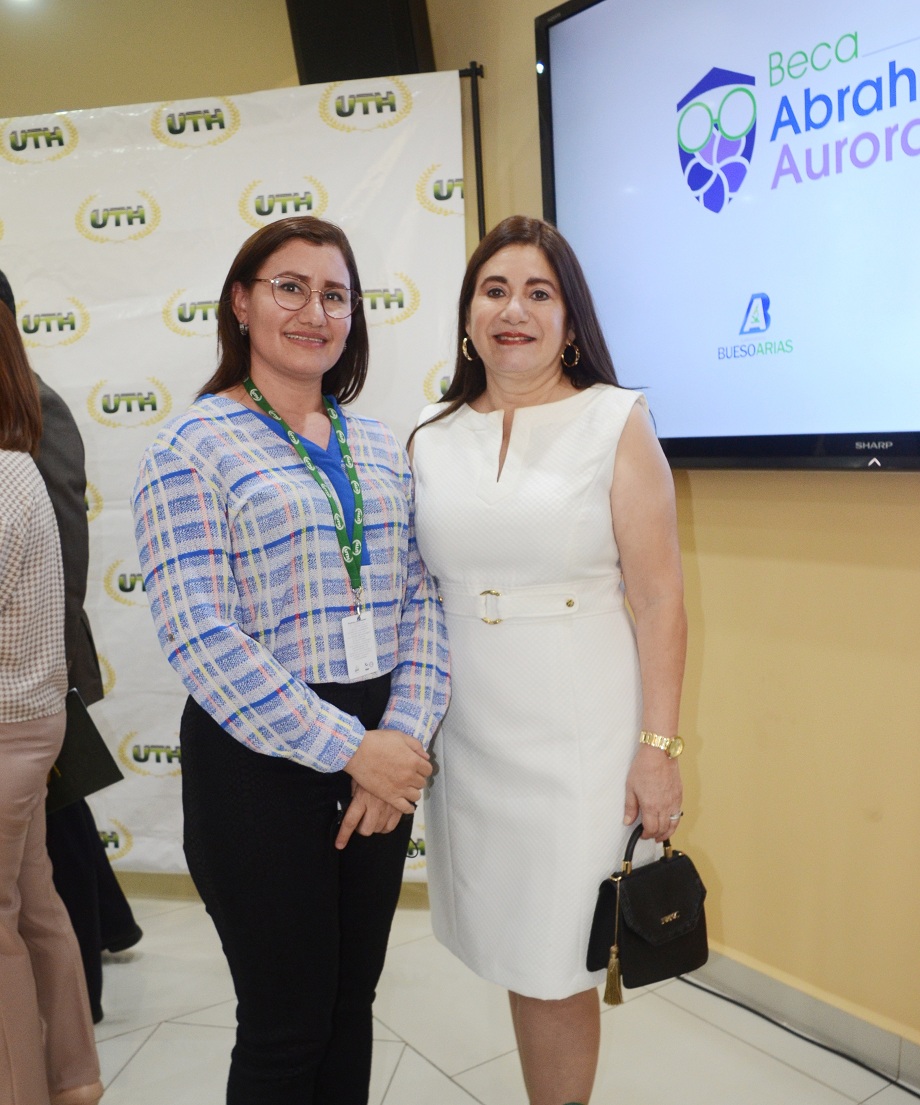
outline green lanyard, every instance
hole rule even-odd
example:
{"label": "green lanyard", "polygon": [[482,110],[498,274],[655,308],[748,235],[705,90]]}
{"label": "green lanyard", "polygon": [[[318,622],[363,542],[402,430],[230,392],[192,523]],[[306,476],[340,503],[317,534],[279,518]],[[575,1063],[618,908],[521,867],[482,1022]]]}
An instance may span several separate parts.
{"label": "green lanyard", "polygon": [[248,376],[243,383],[253,401],[268,415],[280,424],[307,469],[312,475],[328,500],[343,561],[354,593],[356,606],[360,611],[362,586],[361,577],[361,562],[363,531],[363,498],[360,484],[338,411],[327,397],[323,396],[326,413],[330,419],[354,495],[354,515],[353,540],[349,543],[341,507],[306,450],[299,436],[271,406]]}

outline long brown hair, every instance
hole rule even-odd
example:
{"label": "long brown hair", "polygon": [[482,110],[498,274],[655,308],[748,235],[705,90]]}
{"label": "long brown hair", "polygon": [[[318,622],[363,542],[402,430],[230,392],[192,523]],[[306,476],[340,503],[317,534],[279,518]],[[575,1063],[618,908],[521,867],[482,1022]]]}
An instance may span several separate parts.
{"label": "long brown hair", "polygon": [[[219,363],[216,371],[200,390],[197,397],[230,389],[243,381],[250,373],[250,348],[248,336],[241,333],[232,305],[232,293],[235,282],[250,287],[266,259],[290,240],[299,239],[318,246],[332,246],[340,251],[348,269],[352,289],[360,295],[361,289],[355,258],[345,233],[336,225],[312,216],[297,216],[281,219],[258,230],[243,243],[227,274],[219,300],[217,334]],[[338,361],[322,377],[322,390],[344,404],[358,397],[366,378],[369,355],[368,334],[362,299],[354,310],[348,341]]]}
{"label": "long brown hair", "polygon": [[611,357],[597,317],[595,306],[581,266],[570,244],[552,224],[539,219],[519,215],[506,218],[483,238],[469,260],[460,290],[454,375],[441,401],[446,408],[413,432],[452,413],[464,404],[473,401],[486,389],[485,367],[477,352],[472,361],[464,355],[463,346],[469,312],[481,268],[498,251],[510,245],[531,245],[540,249],[558,280],[569,323],[580,351],[578,364],[571,367],[562,362],[563,372],[577,389],[583,389],[599,382],[619,387]]}
{"label": "long brown hair", "polygon": [[38,455],[42,429],[41,407],[36,379],[30,367],[24,346],[14,316],[5,304],[0,303],[0,449],[30,453],[34,458]]}

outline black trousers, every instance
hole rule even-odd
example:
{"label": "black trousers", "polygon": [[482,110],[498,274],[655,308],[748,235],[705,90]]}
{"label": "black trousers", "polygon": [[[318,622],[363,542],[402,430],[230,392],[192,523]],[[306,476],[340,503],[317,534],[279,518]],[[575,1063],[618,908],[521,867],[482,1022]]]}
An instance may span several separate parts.
{"label": "black trousers", "polygon": [[[355,834],[342,852],[333,843],[352,788],[346,773],[323,774],[285,760],[256,753],[232,738],[190,698],[181,722],[186,855],[193,878],[222,941],[236,990],[238,1027],[228,1084],[227,1105],[367,1105],[370,1074],[373,1002],[400,888],[412,821],[406,816],[392,833],[365,838]],[[326,684],[313,687],[322,697],[358,717],[369,729],[377,726],[389,697],[389,676],[355,684]]]}
{"label": "black trousers", "polygon": [[108,860],[89,806],[82,799],[47,816],[47,847],[52,864],[55,888],[67,908],[80,948],[94,1022],[102,1019],[102,949],[125,938],[137,929],[135,918]]}

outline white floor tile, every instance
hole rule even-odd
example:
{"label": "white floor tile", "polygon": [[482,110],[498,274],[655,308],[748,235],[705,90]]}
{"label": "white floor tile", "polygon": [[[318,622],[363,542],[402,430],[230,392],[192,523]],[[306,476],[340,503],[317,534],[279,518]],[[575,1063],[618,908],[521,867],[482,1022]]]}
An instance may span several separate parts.
{"label": "white floor tile", "polygon": [[432,931],[430,913],[427,909],[405,909],[397,909],[391,930],[389,944],[391,948],[423,938],[431,935]]}
{"label": "white floor tile", "polygon": [[104,1099],[107,1105],[224,1105],[233,1034],[230,1030],[199,1026],[163,1024],[158,1028],[107,1090]]}
{"label": "white floor tile", "polygon": [[896,1086],[889,1086],[878,1094],[868,1099],[865,1105],[917,1105],[918,1097]]}
{"label": "white floor tile", "polygon": [[212,1005],[184,1014],[171,1018],[171,1023],[178,1023],[236,1029],[236,1002],[235,997],[233,1000]]}
{"label": "white floor tile", "polygon": [[129,955],[116,957],[105,964],[102,1002],[105,1018],[97,1028],[97,1039],[107,1039],[141,1027],[167,1021],[233,998],[232,982],[213,926],[201,905],[194,905],[161,914],[145,920],[145,937]]}
{"label": "white floor tile", "polygon": [[853,1100],[815,1081],[657,995],[652,993],[618,1008],[602,1018],[601,1057],[594,1096],[595,1102],[624,1102],[655,1105],[741,1105],[849,1105]]}
{"label": "white floor tile", "polygon": [[142,928],[146,928],[143,923],[147,919],[165,913],[198,905],[194,900],[161,898],[134,898],[131,902],[131,908],[135,918]]}
{"label": "white floor tile", "polygon": [[517,1050],[455,1076],[454,1080],[485,1105],[529,1105],[528,1098],[522,1075]]}
{"label": "white floor tile", "polygon": [[481,1105],[478,1101],[419,1054],[407,1047],[404,1051],[383,1101],[383,1105]]}
{"label": "white floor tile", "polygon": [[506,991],[478,978],[432,937],[389,949],[385,970],[377,989],[375,1016],[440,1069],[453,1076],[514,1049],[515,1044]]}
{"label": "white floor tile", "polygon": [[107,1087],[132,1059],[155,1030],[156,1026],[151,1026],[105,1040],[97,1040],[97,1050],[100,1062],[102,1083]]}
{"label": "white floor tile", "polygon": [[375,1018],[373,1022],[373,1040],[403,1042],[398,1035],[380,1021]]}
{"label": "white floor tile", "polygon": [[403,1042],[385,1041],[379,1041],[375,1040],[372,1061],[372,1066],[369,1096],[369,1105],[382,1105],[392,1082],[395,1072],[406,1047]]}
{"label": "white floor tile", "polygon": [[[917,1105],[914,1096],[719,999],[674,981],[649,990],[627,991],[625,1006],[603,1009],[601,1061],[593,1105],[835,1105]],[[201,904],[147,899],[134,903],[146,937],[135,949],[106,961],[103,1001],[106,1018],[96,1030],[108,1105],[223,1105],[235,1024],[235,1004],[229,974],[214,929]],[[397,913],[375,1010],[371,1105],[527,1105],[505,991],[477,978],[432,938],[428,911],[402,910]]]}
{"label": "white floor tile", "polygon": [[677,982],[658,992],[659,996],[700,1017],[733,1036],[744,1041],[832,1088],[854,1101],[862,1102],[886,1086],[886,1081],[851,1062],[803,1040],[750,1012],[686,984]]}

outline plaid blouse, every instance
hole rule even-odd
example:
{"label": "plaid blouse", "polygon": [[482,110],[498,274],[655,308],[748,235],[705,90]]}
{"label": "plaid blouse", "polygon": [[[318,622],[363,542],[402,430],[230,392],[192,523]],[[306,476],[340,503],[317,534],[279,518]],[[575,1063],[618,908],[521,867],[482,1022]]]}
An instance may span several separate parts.
{"label": "plaid blouse", "polygon": [[[194,699],[235,738],[258,752],[290,759],[326,773],[343,769],[366,731],[359,721],[316,696],[307,683],[349,682],[340,620],[352,612],[352,593],[326,498],[292,447],[251,410],[225,397],[206,396],[165,426],[143,456],[134,496],[135,532],[147,594],[162,650]],[[392,672],[391,696],[380,727],[401,730],[428,745],[447,706],[449,683],[446,632],[434,585],[419,557],[414,534],[414,492],[407,456],[392,433],[382,423],[344,413],[345,432],[363,490],[366,563],[362,570],[363,596],[373,613],[380,673]]]}
{"label": "plaid blouse", "polygon": [[29,454],[0,449],[0,723],[16,723],[54,715],[63,710],[67,684],[64,636],[64,585],[59,537],[53,510],[42,477]]}

